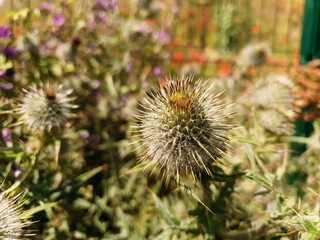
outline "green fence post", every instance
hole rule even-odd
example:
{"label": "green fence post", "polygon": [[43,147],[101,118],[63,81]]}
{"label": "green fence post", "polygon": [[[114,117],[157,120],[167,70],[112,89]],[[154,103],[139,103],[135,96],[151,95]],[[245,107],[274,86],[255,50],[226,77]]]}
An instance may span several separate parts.
{"label": "green fence post", "polygon": [[[300,64],[303,65],[307,64],[310,61],[320,58],[320,0],[305,0],[305,4],[303,17],[302,32],[300,51]],[[313,121],[309,121],[297,120],[296,123],[296,131],[295,136],[299,136],[308,137],[312,134],[313,130]],[[294,152],[293,151],[293,156],[298,156],[306,150],[306,144],[291,143],[291,148]],[[311,109],[306,108],[301,111],[306,111]]]}

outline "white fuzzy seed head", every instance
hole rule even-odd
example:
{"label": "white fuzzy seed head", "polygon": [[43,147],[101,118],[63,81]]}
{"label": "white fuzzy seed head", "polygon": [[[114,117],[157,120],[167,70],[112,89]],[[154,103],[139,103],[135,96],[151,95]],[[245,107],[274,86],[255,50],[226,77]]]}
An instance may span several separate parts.
{"label": "white fuzzy seed head", "polygon": [[71,115],[71,110],[76,107],[70,102],[74,99],[68,96],[72,93],[72,90],[67,90],[63,89],[62,85],[47,84],[45,86],[38,88],[33,87],[28,91],[23,99],[19,109],[18,110],[21,115],[21,119],[28,128],[34,132],[43,131],[49,132],[53,130],[59,130],[65,126],[68,121],[69,116]]}
{"label": "white fuzzy seed head", "polygon": [[226,106],[217,100],[217,96],[212,96],[212,83],[199,81],[194,82],[192,78],[182,77],[177,79],[166,79],[166,86],[161,86],[157,92],[150,92],[145,99],[145,103],[139,117],[139,121],[138,130],[144,151],[142,160],[152,161],[156,161],[157,165],[166,172],[176,176],[178,180],[180,176],[186,177],[192,175],[195,181],[198,179],[204,170],[207,174],[212,175],[212,164],[219,162],[219,160],[226,152],[226,143],[228,139],[224,136],[229,127],[224,122],[225,118],[229,116],[221,113]]}
{"label": "white fuzzy seed head", "polygon": [[23,228],[31,224],[24,218],[19,217],[22,213],[21,206],[22,205],[17,203],[19,196],[20,195],[14,196],[16,197],[10,198],[8,197],[3,194],[0,194],[0,240],[16,240],[25,239],[28,235],[24,229]]}
{"label": "white fuzzy seed head", "polygon": [[241,59],[245,65],[250,66],[259,66],[263,65],[266,61],[268,55],[270,55],[270,49],[268,45],[264,43],[258,43],[254,44],[250,44],[243,48],[240,55],[241,55]]}

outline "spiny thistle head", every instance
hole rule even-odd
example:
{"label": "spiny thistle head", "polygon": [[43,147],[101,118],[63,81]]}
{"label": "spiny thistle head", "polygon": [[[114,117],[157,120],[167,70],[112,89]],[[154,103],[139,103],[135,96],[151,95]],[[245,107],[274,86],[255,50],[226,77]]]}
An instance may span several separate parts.
{"label": "spiny thistle head", "polygon": [[19,195],[16,196],[11,198],[2,193],[1,195],[0,193],[0,239],[3,240],[13,240],[26,239],[27,235],[28,235],[24,229],[23,228],[31,224],[30,223],[30,222],[20,216],[23,212],[21,209],[21,204],[18,204]]}
{"label": "spiny thistle head", "polygon": [[74,99],[68,96],[72,93],[72,90],[67,90],[63,89],[62,85],[48,84],[38,88],[33,87],[28,91],[27,91],[18,110],[21,115],[22,113],[21,119],[28,128],[33,131],[45,131],[49,132],[53,130],[59,130],[65,126],[68,121],[68,118],[71,114],[71,109],[76,107],[70,102]]}
{"label": "spiny thistle head", "polygon": [[259,66],[263,65],[266,61],[267,57],[270,53],[271,52],[270,49],[267,44],[263,43],[257,43],[255,44],[250,44],[243,48],[243,49],[241,52],[241,59],[245,65],[252,66]]}
{"label": "spiny thistle head", "polygon": [[161,86],[157,92],[151,92],[145,99],[146,103],[139,115],[139,121],[138,130],[144,151],[142,160],[150,161],[154,160],[161,169],[168,173],[176,176],[178,180],[180,176],[187,177],[185,176],[192,175],[195,182],[201,175],[204,170],[207,174],[212,175],[212,163],[222,162],[218,159],[223,156],[226,151],[227,139],[224,135],[229,128],[223,121],[231,115],[222,113],[226,105],[221,104],[217,97],[212,95],[212,83],[199,81],[194,83],[193,78],[187,78],[183,77],[176,79],[167,79],[165,86]]}
{"label": "spiny thistle head", "polygon": [[276,134],[283,135],[292,135],[294,132],[294,124],[292,123],[296,117],[296,110],[293,104],[294,100],[289,90],[290,80],[279,75],[270,75],[265,79],[257,83],[258,84],[249,90],[249,96],[247,96],[246,102],[250,103],[250,105],[255,106],[260,110],[259,115],[261,126],[270,131]]}

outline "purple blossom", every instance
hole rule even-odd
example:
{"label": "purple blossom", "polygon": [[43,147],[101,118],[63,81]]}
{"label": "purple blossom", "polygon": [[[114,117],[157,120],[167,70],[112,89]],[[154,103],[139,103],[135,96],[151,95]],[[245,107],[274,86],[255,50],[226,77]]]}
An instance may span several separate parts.
{"label": "purple blossom", "polygon": [[81,134],[80,138],[84,139],[88,139],[90,136],[91,135],[87,132],[85,132]]}
{"label": "purple blossom", "polygon": [[161,67],[158,66],[154,68],[153,72],[155,76],[159,76],[162,72],[162,71]]}
{"label": "purple blossom", "polygon": [[109,9],[113,10],[117,8],[119,5],[119,1],[117,0],[95,0],[96,6],[101,8],[105,10]]}
{"label": "purple blossom", "polygon": [[11,133],[9,129],[7,128],[3,128],[2,131],[2,136],[3,140],[7,143],[7,142],[11,142]]}
{"label": "purple blossom", "polygon": [[52,7],[52,2],[41,2],[40,5],[42,9],[47,11],[51,11]]}
{"label": "purple blossom", "polygon": [[2,50],[2,51],[4,55],[5,55],[7,59],[11,59],[15,57],[17,55],[17,51],[12,47],[8,46],[6,47]]}
{"label": "purple blossom", "polygon": [[65,18],[63,14],[61,13],[57,13],[54,17],[54,22],[55,26],[59,26],[58,27],[64,24],[65,20]]}
{"label": "purple blossom", "polygon": [[147,88],[148,84],[146,81],[143,81],[141,84],[142,89],[143,88]]}
{"label": "purple blossom", "polygon": [[106,16],[105,12],[99,12],[98,16],[99,20],[101,23],[105,23],[106,21]]}
{"label": "purple blossom", "polygon": [[101,85],[101,81],[96,79],[94,79],[91,83],[91,87],[94,89],[96,89],[100,87]]}
{"label": "purple blossom", "polygon": [[158,42],[163,44],[168,43],[171,41],[171,35],[167,33],[163,30],[162,29],[157,31],[153,33],[153,39]]}
{"label": "purple blossom", "polygon": [[0,77],[5,77],[6,74],[5,71],[0,70]]}
{"label": "purple blossom", "polygon": [[6,38],[10,37],[11,33],[10,27],[9,29],[7,26],[0,26],[0,38]]}
{"label": "purple blossom", "polygon": [[13,84],[11,83],[6,84],[2,83],[0,83],[0,88],[6,91],[12,90],[13,88]]}

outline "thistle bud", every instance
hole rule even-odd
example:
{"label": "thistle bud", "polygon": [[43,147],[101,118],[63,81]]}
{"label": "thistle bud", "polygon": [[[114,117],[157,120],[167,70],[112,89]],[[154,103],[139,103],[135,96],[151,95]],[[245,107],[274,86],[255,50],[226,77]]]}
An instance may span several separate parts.
{"label": "thistle bud", "polygon": [[13,240],[26,239],[25,237],[28,235],[24,229],[23,228],[31,224],[25,219],[20,217],[21,213],[22,215],[21,205],[18,204],[19,195],[15,196],[16,197],[10,198],[8,197],[3,194],[0,194],[0,239],[9,240]]}
{"label": "thistle bud", "polygon": [[271,52],[269,47],[267,44],[261,43],[255,43],[257,44],[252,44],[245,46],[241,52],[241,59],[245,65],[250,66],[259,66],[263,65],[266,61],[267,57],[270,53]]}
{"label": "thistle bud", "polygon": [[212,93],[212,89],[213,85],[202,81],[194,82],[192,78],[181,78],[177,79],[167,79],[165,86],[161,85],[157,92],[152,91],[145,98],[146,103],[143,108],[138,117],[139,121],[138,130],[144,151],[142,160],[150,161],[154,160],[161,169],[168,173],[176,176],[178,180],[180,176],[187,177],[185,176],[192,175],[195,182],[200,176],[203,171],[212,176],[212,167],[214,163],[222,162],[219,159],[223,156],[227,149],[225,144],[228,140],[225,134],[229,127],[224,123],[224,119],[230,115],[221,113],[226,106],[221,103]]}
{"label": "thistle bud", "polygon": [[67,90],[63,89],[62,85],[51,85],[47,84],[47,85],[37,89],[33,87],[28,91],[23,99],[19,109],[18,110],[21,115],[22,113],[21,119],[28,128],[33,131],[45,131],[49,132],[53,130],[59,130],[65,126],[68,121],[68,118],[71,114],[71,109],[77,107],[70,102],[74,99],[68,96],[72,93],[72,90]]}

